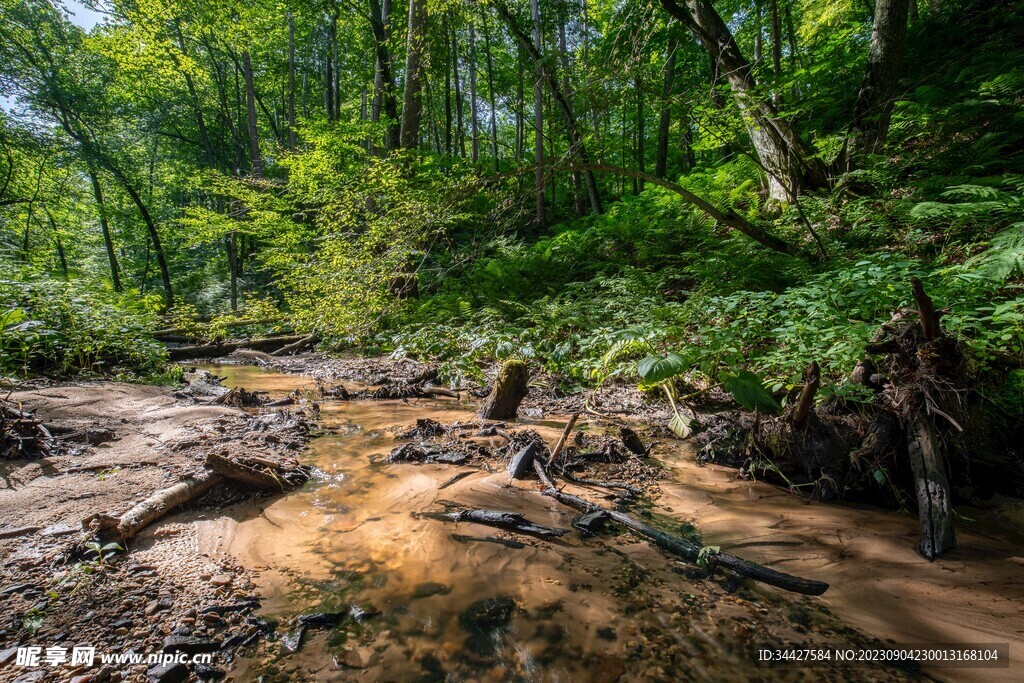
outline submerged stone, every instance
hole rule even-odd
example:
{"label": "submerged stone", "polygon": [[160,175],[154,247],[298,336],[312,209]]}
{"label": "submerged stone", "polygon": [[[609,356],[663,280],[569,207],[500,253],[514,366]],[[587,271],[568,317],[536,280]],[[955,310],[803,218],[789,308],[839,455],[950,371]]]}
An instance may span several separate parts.
{"label": "submerged stone", "polygon": [[506,626],[510,619],[516,604],[512,598],[505,596],[498,596],[474,602],[459,617],[459,623],[463,629],[472,633],[483,634]]}

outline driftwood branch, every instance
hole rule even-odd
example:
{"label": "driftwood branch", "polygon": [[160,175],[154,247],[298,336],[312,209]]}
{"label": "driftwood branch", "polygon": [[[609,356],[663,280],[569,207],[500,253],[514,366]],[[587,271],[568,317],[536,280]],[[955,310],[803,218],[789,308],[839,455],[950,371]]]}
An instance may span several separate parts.
{"label": "driftwood branch", "polygon": [[521,513],[478,509],[468,509],[444,512],[433,512],[419,513],[419,517],[455,522],[469,522],[503,529],[540,537],[546,539],[565,535],[569,530],[538,525],[531,522]]}
{"label": "driftwood branch", "polygon": [[578,411],[571,416],[551,453],[549,463],[553,464],[557,462],[567,442],[569,436],[579,417]]}
{"label": "driftwood branch", "polygon": [[175,508],[201,497],[223,481],[219,475],[208,472],[203,472],[193,477],[187,478],[168,488],[161,490],[139,503],[119,517],[102,514],[94,514],[82,521],[83,528],[105,541],[123,543],[133,537],[145,527],[162,518]]}
{"label": "driftwood branch", "polygon": [[209,453],[205,461],[205,467],[224,477],[237,481],[248,486],[268,491],[283,491],[286,487],[286,483],[276,476],[267,472],[236,462],[216,453]]}
{"label": "driftwood branch", "polygon": [[649,540],[662,549],[682,559],[692,562],[705,561],[711,567],[723,567],[739,575],[790,591],[808,595],[821,595],[829,588],[827,583],[797,577],[752,563],[724,552],[702,553],[703,547],[692,541],[662,532],[620,511],[608,509],[579,497],[559,491],[542,465],[535,460],[535,470],[546,488],[542,493],[565,505],[586,513],[605,511],[612,521]]}

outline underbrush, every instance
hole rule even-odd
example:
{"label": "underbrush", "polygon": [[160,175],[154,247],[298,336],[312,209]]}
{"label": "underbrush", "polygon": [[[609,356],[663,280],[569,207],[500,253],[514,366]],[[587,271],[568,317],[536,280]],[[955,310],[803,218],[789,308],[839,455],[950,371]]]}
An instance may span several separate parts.
{"label": "underbrush", "polygon": [[25,376],[40,373],[56,375],[95,374],[159,381],[168,373],[164,346],[151,337],[160,300],[151,298],[131,299],[91,288],[82,282],[58,280],[24,266],[15,266],[12,261],[0,265],[0,374]]}

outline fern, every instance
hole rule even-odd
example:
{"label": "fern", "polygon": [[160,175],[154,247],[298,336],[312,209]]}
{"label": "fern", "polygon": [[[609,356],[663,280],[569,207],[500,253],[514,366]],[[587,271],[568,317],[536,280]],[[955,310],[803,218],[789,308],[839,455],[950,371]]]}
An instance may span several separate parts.
{"label": "fern", "polygon": [[1018,222],[999,232],[991,240],[987,250],[969,259],[965,265],[974,269],[981,274],[993,280],[1004,280],[1016,274],[1024,274],[1024,222]]}

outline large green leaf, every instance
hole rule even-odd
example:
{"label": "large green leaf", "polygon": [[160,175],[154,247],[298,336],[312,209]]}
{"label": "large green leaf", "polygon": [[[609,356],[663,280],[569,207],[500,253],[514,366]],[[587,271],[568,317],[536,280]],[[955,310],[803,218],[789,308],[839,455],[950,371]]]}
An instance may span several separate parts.
{"label": "large green leaf", "polygon": [[692,420],[682,415],[676,411],[668,424],[669,429],[680,439],[686,439],[692,434]]}
{"label": "large green leaf", "polygon": [[764,386],[762,379],[748,370],[740,370],[737,374],[726,376],[723,381],[723,385],[741,406],[751,410],[756,409],[766,412],[775,413],[781,411],[781,406]]}
{"label": "large green leaf", "polygon": [[670,353],[666,356],[649,356],[637,362],[637,372],[646,384],[655,384],[679,375],[690,369],[691,360],[677,353]]}

